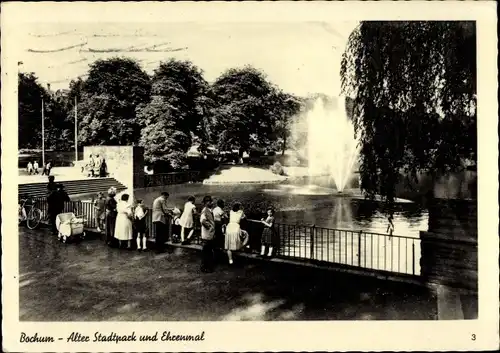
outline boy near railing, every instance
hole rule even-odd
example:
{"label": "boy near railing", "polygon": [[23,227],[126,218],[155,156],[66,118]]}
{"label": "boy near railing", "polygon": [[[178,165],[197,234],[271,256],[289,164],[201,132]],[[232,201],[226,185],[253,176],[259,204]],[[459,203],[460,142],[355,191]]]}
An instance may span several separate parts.
{"label": "boy near railing", "polygon": [[97,198],[94,202],[95,219],[97,224],[97,230],[100,234],[105,228],[106,204],[106,199],[103,192],[99,192]]}
{"label": "boy near railing", "polygon": [[[147,211],[144,204],[142,200],[137,200],[137,204],[134,211],[134,226],[137,236],[136,240],[137,244],[137,250],[141,251],[141,250],[147,250],[146,225],[146,219]],[[141,248],[141,241],[142,243],[142,249]]]}
{"label": "boy near railing", "polygon": [[172,221],[171,219],[172,225],[172,242],[175,243],[180,243],[181,241],[181,230],[180,219],[181,213],[180,209],[176,208],[174,208],[172,212],[173,214]]}

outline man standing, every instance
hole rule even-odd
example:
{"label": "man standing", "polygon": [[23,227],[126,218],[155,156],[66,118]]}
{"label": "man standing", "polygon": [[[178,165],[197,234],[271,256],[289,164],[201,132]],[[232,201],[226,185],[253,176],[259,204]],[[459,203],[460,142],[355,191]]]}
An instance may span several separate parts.
{"label": "man standing", "polygon": [[214,249],[215,223],[214,216],[212,210],[213,206],[213,202],[212,197],[207,195],[203,200],[204,207],[201,214],[200,218],[201,226],[201,237],[203,242],[201,272],[212,272],[214,267],[215,258]]}
{"label": "man standing", "polygon": [[33,165],[30,160],[27,165],[27,171],[30,176],[33,172]]}
{"label": "man standing", "polygon": [[114,237],[117,214],[117,201],[115,200],[116,192],[116,188],[112,187],[108,190],[108,194],[105,205],[106,212],[105,219],[105,234],[106,234],[105,238],[107,246],[114,246],[116,237]]}
{"label": "man standing", "polygon": [[55,178],[54,176],[50,176],[48,177],[47,190],[47,197],[53,192],[57,190],[57,185],[55,182]]}
{"label": "man standing", "polygon": [[38,172],[39,168],[39,165],[37,160],[35,160],[33,164],[33,170],[34,174],[38,175],[39,171]]}
{"label": "man standing", "polygon": [[157,252],[160,253],[164,250],[164,244],[167,239],[168,225],[167,221],[168,221],[171,215],[171,211],[167,208],[167,200],[169,196],[169,192],[162,192],[160,196],[154,200],[152,208],[152,219],[155,236],[155,247]]}
{"label": "man standing", "polygon": [[50,176],[51,167],[51,163],[49,162],[47,162],[44,167],[43,170],[42,175],[45,175]]}
{"label": "man standing", "polygon": [[55,191],[52,191],[47,200],[48,204],[48,212],[52,230],[53,234],[57,234],[58,233],[56,225],[56,219],[58,214],[63,213],[65,201],[69,203],[70,199],[64,188],[63,184],[57,184]]}

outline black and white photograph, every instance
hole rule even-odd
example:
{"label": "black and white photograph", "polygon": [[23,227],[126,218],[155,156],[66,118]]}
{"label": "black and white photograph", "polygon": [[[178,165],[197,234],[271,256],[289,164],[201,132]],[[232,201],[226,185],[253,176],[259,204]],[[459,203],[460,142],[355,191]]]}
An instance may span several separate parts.
{"label": "black and white photograph", "polygon": [[368,350],[498,349],[498,178],[496,8],[495,2],[397,2],[281,2],[267,3],[119,3],[2,3],[2,214],[3,322],[5,351],[134,351]]}

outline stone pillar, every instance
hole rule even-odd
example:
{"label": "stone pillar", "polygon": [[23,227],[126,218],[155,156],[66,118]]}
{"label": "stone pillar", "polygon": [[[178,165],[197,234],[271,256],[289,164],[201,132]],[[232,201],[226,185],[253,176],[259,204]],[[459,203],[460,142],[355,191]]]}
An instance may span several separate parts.
{"label": "stone pillar", "polygon": [[478,288],[477,265],[477,202],[473,200],[458,200],[440,199],[432,201],[429,207],[429,231],[420,233],[421,241],[421,274],[431,287],[436,290],[438,311],[439,319],[471,319],[477,317],[477,292]]}
{"label": "stone pillar", "polygon": [[143,188],[145,184],[144,169],[144,147],[134,146],[133,149],[133,188]]}
{"label": "stone pillar", "polygon": [[135,188],[140,188],[144,187],[144,148],[137,146],[112,146],[100,145],[98,146],[84,146],[84,153],[87,159],[90,154],[98,154],[106,159],[106,161],[108,168],[109,176],[114,178],[126,186],[129,192]]}
{"label": "stone pillar", "polygon": [[438,285],[433,285],[436,294],[437,300],[437,304],[438,320],[464,320],[464,315],[460,294],[455,288],[446,286],[447,285],[436,284]]}

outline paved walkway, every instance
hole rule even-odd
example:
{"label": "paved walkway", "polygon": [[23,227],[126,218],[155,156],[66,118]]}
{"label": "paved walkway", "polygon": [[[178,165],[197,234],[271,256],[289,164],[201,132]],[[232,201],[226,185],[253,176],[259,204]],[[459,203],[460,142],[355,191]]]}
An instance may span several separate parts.
{"label": "paved walkway", "polygon": [[32,231],[20,227],[20,321],[123,321],[232,320],[305,320],[414,319],[435,319],[436,299],[425,290],[417,287],[365,278],[240,258],[236,267],[220,264],[214,273],[204,274],[199,271],[199,253],[193,250],[178,248],[166,254],[145,253],[107,248],[99,239],[87,240],[79,244],[62,244],[44,229]]}
{"label": "paved walkway", "polygon": [[[56,182],[59,182],[73,180],[83,180],[89,178],[82,174],[78,168],[72,167],[55,167],[51,169],[51,173],[55,178]],[[42,171],[42,167],[38,170],[40,174],[34,175],[29,175],[26,171],[26,169],[18,169],[18,184],[39,183],[44,183],[48,182],[48,177],[45,175],[41,175]]]}

